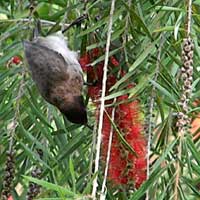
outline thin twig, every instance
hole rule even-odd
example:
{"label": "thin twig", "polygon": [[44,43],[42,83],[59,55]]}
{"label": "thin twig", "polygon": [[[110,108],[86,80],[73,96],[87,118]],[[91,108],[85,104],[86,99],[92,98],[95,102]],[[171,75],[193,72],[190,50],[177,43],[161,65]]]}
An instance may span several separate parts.
{"label": "thin twig", "polygon": [[[107,151],[106,164],[104,172],[104,176],[101,190],[100,199],[100,200],[104,200],[106,197],[106,184],[108,172],[109,166],[110,156],[112,144],[113,132],[113,126],[111,126],[111,129],[109,135],[108,149]],[[123,38],[123,42],[122,45],[124,49],[125,54],[126,54],[125,45],[127,41],[127,37],[125,36],[127,36],[128,28],[128,20],[129,16],[127,13],[125,20],[126,20],[125,27],[125,31],[122,37]],[[115,111],[116,109],[114,108],[112,109],[111,120],[114,121],[115,115]],[[111,106],[115,105],[116,101],[116,98],[115,98],[112,103],[113,104],[109,106]],[[131,5],[131,0],[129,0],[128,2],[129,8]],[[121,56],[120,60],[121,60],[123,56]],[[120,75],[120,69],[118,75]]]}
{"label": "thin twig", "polygon": [[[105,103],[105,94],[106,90],[107,72],[109,56],[109,52],[111,37],[112,28],[113,20],[113,16],[115,5],[115,0],[112,0],[111,5],[109,21],[107,37],[106,48],[104,66],[103,70],[104,69],[102,85],[101,103],[100,108],[99,123],[97,135],[96,155],[95,162],[95,168],[94,173],[97,173],[99,169],[100,150],[101,144],[102,132],[103,122],[103,118]],[[98,184],[97,182],[98,178],[98,173],[93,182],[93,184],[92,195],[94,199],[96,199],[96,195]]]}
{"label": "thin twig", "polygon": [[[179,184],[181,169],[180,165],[179,160],[177,160],[176,165],[176,172],[175,183],[174,196],[174,200],[178,200],[179,198],[178,192]],[[177,150],[178,152],[178,158],[181,158],[182,152],[182,142],[184,135],[185,130],[183,129],[182,129],[178,131],[179,143]]]}
{"label": "thin twig", "polygon": [[187,13],[187,35],[189,38],[191,31],[191,24],[192,10],[192,0],[187,0],[187,4],[188,8]]}
{"label": "thin twig", "polygon": [[[101,190],[100,199],[101,200],[105,200],[106,196],[106,183],[108,172],[110,157],[112,144],[113,132],[113,127],[112,125],[110,131],[109,136],[108,149],[107,151],[106,164],[105,168],[103,181]],[[112,111],[111,117],[112,121],[114,121],[115,115],[115,110],[117,109],[113,108]],[[114,104],[116,101],[116,97],[113,102]]]}
{"label": "thin twig", "polygon": [[[25,18],[22,18],[18,19],[4,19],[0,20],[0,22],[20,22],[24,23],[29,22],[34,22],[34,19]],[[48,25],[52,26],[56,24],[57,23],[52,21],[41,19],[40,20],[41,24],[44,25]],[[66,27],[70,25],[71,24],[65,23],[64,26]],[[58,24],[61,26],[62,26],[62,23]]]}
{"label": "thin twig", "polygon": [[88,179],[89,181],[92,175],[93,167],[93,161],[95,152],[96,144],[97,129],[97,122],[95,122],[95,124],[93,128],[93,132],[92,145],[91,154],[90,159],[89,172]]}

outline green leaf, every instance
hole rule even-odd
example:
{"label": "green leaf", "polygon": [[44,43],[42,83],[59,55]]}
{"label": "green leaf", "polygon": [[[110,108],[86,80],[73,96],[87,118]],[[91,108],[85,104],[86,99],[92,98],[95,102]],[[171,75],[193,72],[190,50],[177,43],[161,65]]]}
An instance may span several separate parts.
{"label": "green leaf", "polygon": [[[130,98],[137,94],[138,93],[144,90],[147,85],[149,84],[149,80],[153,77],[154,73],[147,75],[145,73],[145,75],[141,77],[141,80],[135,87],[121,90],[109,95],[105,97],[105,101],[106,100],[112,99],[126,94],[130,94],[129,95]],[[114,89],[115,86],[119,86],[115,84],[115,85],[109,90]],[[122,83],[122,82],[123,77],[122,80],[121,78],[117,83],[119,82]],[[126,74],[124,77],[127,77]],[[132,73],[127,73],[130,74]]]}
{"label": "green leaf", "polygon": [[33,182],[44,187],[49,190],[56,191],[61,195],[63,195],[61,196],[65,195],[69,197],[78,198],[78,195],[77,195],[73,192],[63,187],[50,183],[46,181],[37,179],[32,177],[27,176],[23,176],[25,179],[31,182]]}
{"label": "green leaf", "polygon": [[154,42],[153,43],[146,46],[145,49],[130,67],[129,70],[129,72],[122,77],[119,81],[110,88],[110,91],[116,89],[129,78],[134,74],[137,67],[139,67],[139,66],[146,58],[150,53],[153,53],[156,48],[155,47],[156,41]]}
{"label": "green leaf", "polygon": [[130,200],[140,200],[143,195],[144,195],[148,188],[152,188],[150,187],[156,182],[154,181],[158,180],[158,177],[161,177],[163,173],[164,173],[167,168],[161,168],[163,169],[158,169],[153,172],[150,176],[148,180],[143,183],[138,190],[134,192],[132,196],[131,195]]}
{"label": "green leaf", "polygon": [[178,38],[178,34],[179,28],[181,24],[182,19],[183,17],[182,12],[181,12],[175,24],[174,31],[174,36],[176,41]]}
{"label": "green leaf", "polygon": [[[107,24],[108,20],[109,20],[109,16],[106,17],[99,21],[94,24],[96,25],[91,26],[93,27],[88,28],[80,33],[81,34],[77,35],[77,37],[81,37],[85,35],[95,31],[97,29],[101,27],[106,24]],[[113,23],[118,19],[122,12],[123,12],[124,8],[123,7],[121,8],[114,13],[113,19]]]}
{"label": "green leaf", "polygon": [[175,7],[165,6],[164,6],[156,6],[155,9],[161,11],[180,11],[181,12],[185,10]]}
{"label": "green leaf", "polygon": [[23,143],[20,141],[18,141],[21,146],[23,149],[24,151],[25,149],[26,154],[29,155],[30,158],[34,161],[35,161],[35,159],[41,163],[47,168],[50,170],[51,170],[51,167],[46,163],[42,160],[41,159],[38,154],[34,152],[28,147]]}
{"label": "green leaf", "polygon": [[163,95],[167,97],[173,102],[177,104],[177,99],[168,91],[158,83],[152,80],[150,80],[151,83],[159,90],[160,90]]}
{"label": "green leaf", "polygon": [[138,16],[134,9],[129,7],[124,1],[122,1],[125,6],[127,10],[129,10],[131,17],[131,18],[133,25],[135,20],[143,29],[149,37],[150,38],[153,40],[153,37],[152,37],[150,32],[147,26],[140,16]]}
{"label": "green leaf", "polygon": [[126,149],[131,152],[131,153],[137,157],[138,157],[138,156],[135,151],[125,139],[122,134],[121,132],[120,134],[120,130],[119,130],[114,122],[105,109],[104,111],[108,117],[111,123],[114,128],[114,129],[116,132],[120,141],[125,148]]}
{"label": "green leaf", "polygon": [[[48,126],[49,128],[53,129],[53,127],[49,124],[44,115],[42,115],[40,110],[38,110],[40,109],[36,107],[36,104],[32,104],[35,102],[33,101],[31,102],[27,96],[26,99],[28,102],[30,106],[34,112],[41,121],[42,122]],[[33,96],[32,97],[34,100]]]}
{"label": "green leaf", "polygon": [[187,145],[192,155],[192,156],[198,164],[199,166],[200,164],[200,159],[199,154],[192,140],[190,140],[192,139],[188,137],[186,141],[187,141],[188,145]]}
{"label": "green leaf", "polygon": [[71,157],[69,160],[69,166],[70,172],[72,179],[73,191],[75,194],[76,190],[76,181],[74,168],[73,163]]}

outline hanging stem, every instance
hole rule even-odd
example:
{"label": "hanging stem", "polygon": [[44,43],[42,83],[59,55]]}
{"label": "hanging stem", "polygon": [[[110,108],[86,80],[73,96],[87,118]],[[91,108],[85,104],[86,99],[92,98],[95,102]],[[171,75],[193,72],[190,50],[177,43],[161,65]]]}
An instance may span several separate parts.
{"label": "hanging stem", "polygon": [[186,22],[187,28],[186,26],[187,32],[187,37],[190,37],[191,29],[191,25],[192,11],[192,0],[187,0],[186,2],[188,6],[187,9],[187,24]]}
{"label": "hanging stem", "polygon": [[[111,6],[108,29],[106,47],[105,57],[104,66],[103,70],[104,69],[102,85],[101,103],[100,107],[99,124],[97,134],[97,138],[96,153],[95,164],[95,168],[94,173],[97,173],[99,168],[100,151],[102,135],[103,119],[104,110],[105,106],[105,99],[104,101],[106,90],[107,72],[109,56],[109,52],[111,37],[112,28],[113,20],[113,16],[115,5],[115,0],[112,0],[111,5]],[[93,181],[93,186],[92,193],[93,199],[96,199],[96,195],[98,184],[97,182],[98,178],[98,173]]]}

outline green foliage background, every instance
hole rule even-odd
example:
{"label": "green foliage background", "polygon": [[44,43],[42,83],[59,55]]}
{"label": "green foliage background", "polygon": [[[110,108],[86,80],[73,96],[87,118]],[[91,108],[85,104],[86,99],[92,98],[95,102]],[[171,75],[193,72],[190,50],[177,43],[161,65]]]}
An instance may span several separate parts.
{"label": "green foliage background", "polygon": [[[30,2],[26,0],[0,0],[0,156],[0,191],[2,187],[2,181],[7,151],[9,147],[10,134],[14,134],[14,145],[16,152],[16,173],[14,185],[22,192],[19,197],[13,190],[14,199],[25,199],[29,178],[23,176],[29,176],[32,169],[36,166],[42,167],[43,171],[42,179],[56,185],[52,185],[45,182],[39,182],[43,187],[40,198],[59,199],[89,199],[92,184],[91,163],[93,132],[86,127],[72,124],[65,120],[58,110],[41,98],[31,78],[24,60],[22,40],[30,38],[34,24],[30,19],[29,8]],[[110,187],[106,188],[108,193],[106,199],[130,199],[134,200],[141,199],[149,188],[150,200],[166,200],[173,199],[177,156],[177,145],[179,141],[175,127],[176,119],[174,115],[178,107],[177,102],[181,93],[181,85],[178,81],[179,71],[181,67],[181,53],[182,41],[185,35],[186,3],[182,0],[148,0],[130,1],[117,0],[113,20],[113,26],[110,52],[120,61],[120,65],[127,73],[123,78],[119,79],[106,98],[108,99],[129,93],[130,97],[138,95],[144,112],[144,119],[148,118],[148,112],[149,99],[152,95],[152,89],[156,87],[155,98],[154,117],[151,121],[154,125],[154,131],[151,145],[152,155],[156,157],[150,169],[150,179],[138,190],[130,193]],[[69,23],[86,12],[89,17],[82,25],[71,28],[66,34],[70,48],[77,51],[86,46],[87,51],[96,47],[104,48],[106,41],[111,1],[103,0],[89,1],[86,5],[83,1],[75,0],[37,0],[35,7],[35,14],[32,19],[40,18],[42,22],[43,35],[47,35],[60,29],[60,24],[65,18],[65,23]],[[200,181],[200,144],[198,139],[194,141],[189,133],[184,136],[182,157],[179,161],[182,167],[180,181],[178,189],[180,199],[187,200],[195,200],[200,199],[199,185]],[[192,104],[193,101],[199,98],[200,90],[200,52],[199,48],[200,22],[200,0],[195,0],[192,7],[193,11],[192,22],[192,38],[195,44],[194,57],[194,72],[193,87],[190,116],[194,117],[200,108]],[[88,106],[89,123],[94,126],[94,107]],[[22,59],[23,63],[19,65],[9,64],[10,59],[17,55]],[[44,155],[42,161],[36,152],[38,148],[43,150]],[[126,89],[127,85],[132,82],[138,83],[134,89]],[[94,61],[94,64],[104,59],[104,56]],[[154,81],[156,72],[159,77]],[[98,184],[101,185],[101,177]],[[160,52],[160,59],[157,58]]]}

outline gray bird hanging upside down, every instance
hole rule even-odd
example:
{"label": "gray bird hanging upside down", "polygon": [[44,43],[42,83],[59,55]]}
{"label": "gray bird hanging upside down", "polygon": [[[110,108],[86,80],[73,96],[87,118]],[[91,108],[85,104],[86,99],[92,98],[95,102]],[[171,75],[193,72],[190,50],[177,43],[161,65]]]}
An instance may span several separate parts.
{"label": "gray bird hanging upside down", "polygon": [[31,41],[25,41],[24,44],[25,52],[25,56],[31,72],[33,80],[34,80],[39,90],[39,91],[46,101],[54,105],[66,116],[68,120],[74,123],[81,124],[87,124],[87,116],[86,109],[84,103],[82,94],[83,80],[83,73],[80,65],[78,61],[76,53],[72,51],[68,48],[63,36],[62,33],[57,33],[57,34],[45,37],[38,37]]}

